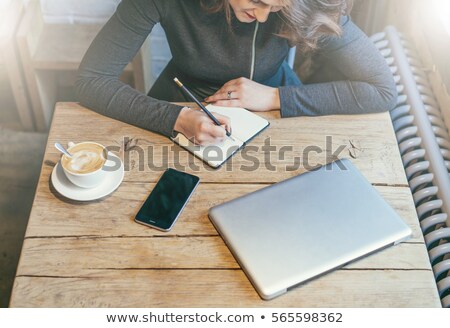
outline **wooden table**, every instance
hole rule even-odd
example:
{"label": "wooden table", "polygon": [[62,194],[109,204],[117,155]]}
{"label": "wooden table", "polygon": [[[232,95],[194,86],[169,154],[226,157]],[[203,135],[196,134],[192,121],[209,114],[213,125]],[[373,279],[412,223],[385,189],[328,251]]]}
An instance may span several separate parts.
{"label": "wooden table", "polygon": [[[440,307],[440,302],[433,276],[388,113],[367,115],[280,119],[277,112],[264,113],[272,125],[249,144],[259,149],[249,153],[255,159],[250,163],[240,151],[220,170],[211,169],[164,137],[99,115],[74,103],[60,103],[56,107],[45,156],[15,281],[10,306],[15,307]],[[303,152],[308,146],[319,146],[309,155],[309,165],[323,164],[332,160],[332,155],[341,145],[344,150],[337,157],[350,159],[413,229],[413,238],[397,246],[392,247],[314,280],[271,301],[262,301],[208,219],[207,212],[210,207],[273,183],[305,172]],[[134,149],[125,153],[127,171],[123,183],[114,193],[100,200],[86,203],[67,200],[56,193],[49,179],[52,169],[61,156],[53,146],[55,141],[96,141],[108,146],[119,145],[124,137],[137,138],[145,156]],[[201,177],[201,183],[172,230],[166,233],[134,223],[134,216],[162,173],[161,169],[149,168],[149,154],[152,166],[171,167],[198,165],[199,169],[185,169]],[[275,151],[270,162],[261,149],[270,136],[270,143],[276,147],[292,145],[293,150],[285,152],[284,158],[278,158]],[[292,168],[295,156],[301,158],[299,168]],[[257,160],[260,164],[256,170],[247,170]],[[327,135],[331,138],[326,152]]]}

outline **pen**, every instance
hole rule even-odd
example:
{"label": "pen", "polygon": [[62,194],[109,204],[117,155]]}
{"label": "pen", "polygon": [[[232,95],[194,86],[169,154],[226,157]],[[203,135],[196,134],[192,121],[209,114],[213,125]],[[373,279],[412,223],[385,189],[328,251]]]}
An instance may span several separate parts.
{"label": "pen", "polygon": [[[221,126],[221,124],[214,116],[195,96],[175,77],[174,80],[177,85],[197,104],[208,116],[216,125]],[[230,132],[226,130],[226,134],[229,138],[231,136],[231,132]]]}

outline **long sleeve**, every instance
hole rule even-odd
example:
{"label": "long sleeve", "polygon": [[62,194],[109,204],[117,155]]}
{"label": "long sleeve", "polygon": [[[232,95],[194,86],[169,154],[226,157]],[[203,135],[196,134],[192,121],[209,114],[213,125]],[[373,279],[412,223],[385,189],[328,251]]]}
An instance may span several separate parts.
{"label": "long sleeve", "polygon": [[155,24],[163,20],[168,1],[146,0],[123,0],[119,5],[115,13],[102,29],[91,45],[82,61],[75,86],[79,101],[84,105],[106,116],[168,136],[172,135],[173,127],[182,107],[152,98],[119,81],[119,76],[138,51]]}
{"label": "long sleeve", "polygon": [[[397,97],[396,86],[389,68],[384,59],[368,37],[357,27],[351,21],[349,17],[343,17],[342,21],[343,31],[342,37],[331,37],[323,41],[319,52],[320,64],[322,68],[322,77],[328,75],[328,79],[318,77],[314,78],[306,84],[299,86],[290,86],[280,87],[281,111],[281,117],[326,115],[331,114],[351,114],[380,112],[390,110],[395,106]],[[326,70],[337,72],[340,78],[333,80],[331,72],[326,72]]]}

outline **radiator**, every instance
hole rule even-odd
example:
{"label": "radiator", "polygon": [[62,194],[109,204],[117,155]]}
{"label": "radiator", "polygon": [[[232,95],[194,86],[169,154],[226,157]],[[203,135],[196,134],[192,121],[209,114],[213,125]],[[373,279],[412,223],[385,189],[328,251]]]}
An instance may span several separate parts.
{"label": "radiator", "polygon": [[390,67],[397,85],[398,96],[397,107],[390,112],[408,182],[412,193],[421,227],[443,307],[450,308],[450,173],[450,136],[441,114],[440,107],[434,95],[424,67],[414,46],[405,35],[401,34],[394,27],[390,26],[382,32],[374,35],[370,38],[384,57]]}

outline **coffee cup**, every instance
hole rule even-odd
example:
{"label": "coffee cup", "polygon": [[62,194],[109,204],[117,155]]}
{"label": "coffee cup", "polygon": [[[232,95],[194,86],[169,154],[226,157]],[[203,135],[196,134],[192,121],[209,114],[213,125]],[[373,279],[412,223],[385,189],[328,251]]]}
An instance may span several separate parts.
{"label": "coffee cup", "polygon": [[66,176],[74,185],[84,188],[93,188],[99,185],[103,180],[105,176],[105,172],[103,168],[107,160],[107,156],[108,152],[104,146],[98,143],[92,142],[83,142],[76,144],[71,144],[67,150],[72,156],[63,155],[61,159],[61,165]]}

